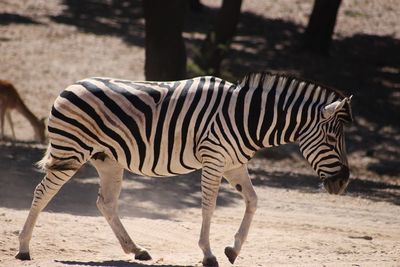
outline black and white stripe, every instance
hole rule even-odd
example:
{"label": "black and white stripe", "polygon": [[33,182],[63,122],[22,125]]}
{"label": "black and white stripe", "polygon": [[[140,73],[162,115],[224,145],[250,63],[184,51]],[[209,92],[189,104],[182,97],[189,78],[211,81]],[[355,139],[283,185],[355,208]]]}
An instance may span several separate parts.
{"label": "black and white stripe", "polygon": [[[338,100],[344,96],[312,83],[281,75],[263,74],[254,74],[246,77],[239,86],[214,77],[203,77],[175,82],[134,82],[104,78],[97,78],[82,80],[64,90],[53,106],[49,121],[50,145],[52,153],[59,158],[80,158],[82,163],[98,152],[106,153],[133,172],[151,176],[168,176],[186,173],[202,167],[199,155],[200,144],[212,136],[222,145],[223,153],[229,157],[231,164],[245,164],[256,151],[263,147],[275,146],[296,141],[302,133],[311,134],[320,120],[318,115],[323,106]],[[67,139],[70,146],[64,147]]]}

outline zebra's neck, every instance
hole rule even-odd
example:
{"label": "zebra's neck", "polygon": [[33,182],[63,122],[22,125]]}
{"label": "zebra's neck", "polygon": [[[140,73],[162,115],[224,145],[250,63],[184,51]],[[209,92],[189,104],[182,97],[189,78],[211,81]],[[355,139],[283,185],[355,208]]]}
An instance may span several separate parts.
{"label": "zebra's neck", "polygon": [[235,118],[239,131],[242,127],[241,135],[245,140],[246,145],[255,150],[265,147],[277,146],[283,144],[295,142],[302,133],[305,132],[319,121],[319,111],[324,104],[339,98],[337,94],[312,82],[304,81],[295,78],[282,75],[263,73],[257,73],[246,76],[237,89],[237,100]]}

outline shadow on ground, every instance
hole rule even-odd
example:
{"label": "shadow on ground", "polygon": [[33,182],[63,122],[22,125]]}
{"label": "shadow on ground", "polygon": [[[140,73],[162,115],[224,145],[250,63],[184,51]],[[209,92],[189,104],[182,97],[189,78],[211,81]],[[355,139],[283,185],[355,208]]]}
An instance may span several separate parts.
{"label": "shadow on ground", "polygon": [[[165,219],[169,218],[168,209],[201,208],[200,180],[199,171],[190,174],[177,177],[163,178],[152,178],[139,176],[129,173],[125,173],[124,184],[120,199],[120,210],[122,215],[151,218]],[[44,174],[39,172],[34,165],[43,156],[44,148],[29,148],[29,144],[22,143],[11,146],[0,146],[0,167],[2,171],[0,178],[0,206],[16,209],[29,209],[34,189],[41,180]],[[69,182],[64,185],[60,191],[48,205],[47,210],[55,212],[64,212],[79,215],[100,216],[96,206],[99,179],[96,170],[89,164],[85,164]],[[225,206],[232,205],[234,199],[239,197],[234,191],[226,188],[221,188],[218,200],[218,206]],[[150,202],[155,209],[146,208],[146,202]]]}
{"label": "shadow on ground", "polygon": [[[279,172],[268,172],[260,170],[254,170],[250,169],[249,172],[253,179],[252,180],[254,186],[265,186],[277,188],[281,188],[309,193],[325,193],[321,186],[321,182],[317,176],[302,175],[297,173]],[[364,198],[375,201],[384,201],[399,205],[400,205],[400,185],[386,183],[367,180],[360,178],[353,178],[350,182],[345,195]]]}
{"label": "shadow on ground", "polygon": [[38,22],[29,17],[11,13],[0,13],[0,25],[19,24],[42,24]]}
{"label": "shadow on ground", "polygon": [[[122,215],[129,216],[162,219],[169,219],[173,214],[172,210],[191,208],[200,208],[201,204],[200,183],[200,172],[194,173],[177,177],[163,178],[152,178],[137,176],[133,174],[126,174],[123,188],[120,199],[120,209]],[[35,148],[28,144],[21,143],[10,146],[4,145],[0,146],[0,167],[2,171],[0,178],[0,205],[7,208],[18,209],[29,209],[34,189],[44,175],[38,172],[32,164],[42,158],[44,147]],[[97,198],[98,186],[97,172],[88,163],[65,185],[50,203],[47,210],[51,211],[90,216],[100,216],[95,204]],[[270,172],[258,169],[249,169],[255,187],[272,187],[311,193],[321,192],[319,179],[315,176],[305,175],[293,172]],[[371,181],[356,177],[350,184],[347,195],[378,201],[384,201],[400,205],[400,185]],[[228,186],[223,186],[220,191],[218,201],[218,206],[225,206],[236,205],[241,202],[239,195]],[[146,203],[150,203],[151,209],[147,208]]]}
{"label": "shadow on ground", "polygon": [[124,40],[128,44],[139,46],[144,46],[144,24],[142,20],[143,16],[142,6],[142,2],[138,0],[113,0],[109,1],[103,0],[88,0],[84,1],[78,0],[64,0],[65,9],[62,14],[56,16],[52,16],[51,19],[56,22],[75,26],[85,32],[94,33],[100,35],[106,35],[117,36]]}

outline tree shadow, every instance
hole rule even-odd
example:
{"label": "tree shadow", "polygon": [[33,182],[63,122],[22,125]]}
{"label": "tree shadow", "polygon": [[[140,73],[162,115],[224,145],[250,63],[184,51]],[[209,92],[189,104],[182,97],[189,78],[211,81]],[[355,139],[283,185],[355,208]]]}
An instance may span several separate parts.
{"label": "tree shadow", "polygon": [[143,266],[154,267],[188,267],[192,265],[178,265],[158,264],[143,264],[135,262],[125,261],[120,260],[100,261],[96,262],[94,261],[85,262],[81,261],[63,261],[55,260],[55,262],[67,265],[75,266],[73,265],[84,266],[97,266],[101,267],[102,266],[106,267],[110,266],[121,267],[139,267]]}
{"label": "tree shadow", "polygon": [[[201,191],[200,172],[198,171],[189,174],[171,177],[159,178],[147,177],[141,176],[125,171],[124,176],[123,188],[119,200],[119,209],[121,216],[140,217],[155,219],[170,219],[174,217],[170,210],[177,210],[189,208],[201,208]],[[100,215],[95,204],[98,192],[98,175],[94,168],[89,164],[85,164],[73,178],[66,184],[63,187],[48,206],[48,210],[56,212],[67,212],[72,214],[83,215],[96,216]],[[239,199],[239,195],[229,188],[225,188],[221,187],[218,195],[217,206],[230,206],[235,204],[235,199]]]}
{"label": "tree shadow", "polygon": [[[277,188],[285,188],[290,190],[294,190],[306,193],[319,193],[325,191],[322,187],[321,180],[316,176],[305,175],[297,173],[279,172],[268,172],[258,169],[250,169],[249,172],[252,178],[252,181],[255,186],[265,186]],[[368,180],[356,177],[357,178],[351,178],[349,185],[346,191],[346,195],[354,197],[359,197],[375,201],[382,201],[392,203],[396,205],[400,205],[400,185]]]}
{"label": "tree shadow", "polygon": [[142,5],[141,0],[113,0],[109,1],[105,0],[87,0],[83,1],[79,0],[64,0],[65,9],[62,14],[49,17],[56,22],[74,26],[83,31],[93,33],[99,35],[106,35],[117,36],[119,37],[129,44],[139,46],[144,46],[144,29]]}
{"label": "tree shadow", "polygon": [[20,15],[19,14],[9,13],[0,13],[0,25],[19,24],[41,24],[41,23],[36,21],[29,17]]}
{"label": "tree shadow", "polygon": [[[61,14],[54,16],[49,16],[54,22],[76,26],[80,31],[93,33],[99,35],[106,35],[117,36],[130,45],[140,46],[144,46],[145,33],[144,30],[144,17],[142,4],[142,0],[87,0],[83,1],[79,0],[62,0],[65,8]],[[199,13],[191,11],[188,3],[185,18],[184,32],[192,32],[205,33],[211,28],[210,21],[217,14],[217,9],[204,6]],[[196,39],[186,38],[186,45],[192,46],[193,41],[197,43]]]}

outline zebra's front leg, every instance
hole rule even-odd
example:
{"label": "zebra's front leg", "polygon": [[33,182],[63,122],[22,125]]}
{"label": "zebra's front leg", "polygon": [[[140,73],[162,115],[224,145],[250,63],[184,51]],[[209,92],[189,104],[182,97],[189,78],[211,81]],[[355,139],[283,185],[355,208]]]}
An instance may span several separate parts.
{"label": "zebra's front leg", "polygon": [[255,212],[257,207],[257,196],[250,179],[248,173],[246,164],[242,166],[238,168],[224,173],[224,176],[229,182],[243,197],[245,201],[246,206],[245,213],[240,226],[236,234],[233,246],[229,246],[225,248],[225,253],[232,265],[239,254],[241,248],[247,237],[250,226]]}
{"label": "zebra's front leg", "polygon": [[120,243],[125,253],[129,254],[134,252],[136,260],[149,260],[152,258],[147,251],[134,243],[128,234],[118,216],[118,199],[120,194],[124,169],[116,162],[112,160],[104,154],[97,155],[96,159],[92,159],[91,161],[100,176],[100,187],[98,195],[97,204],[98,208],[109,224]]}
{"label": "zebra's front leg", "polygon": [[202,194],[202,224],[199,242],[199,247],[202,249],[204,257],[202,262],[203,266],[218,266],[218,263],[216,259],[211,250],[209,239],[210,227],[211,223],[211,219],[216,206],[216,202],[222,175],[217,170],[219,166],[204,166],[202,172],[201,182]]}

